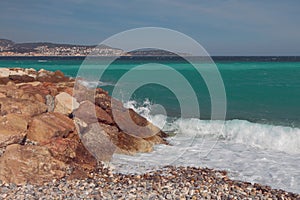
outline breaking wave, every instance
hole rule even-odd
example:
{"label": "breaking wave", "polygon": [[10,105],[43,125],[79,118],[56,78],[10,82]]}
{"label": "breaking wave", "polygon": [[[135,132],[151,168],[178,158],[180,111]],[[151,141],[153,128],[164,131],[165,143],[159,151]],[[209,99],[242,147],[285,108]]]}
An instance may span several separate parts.
{"label": "breaking wave", "polygon": [[132,108],[138,113],[146,118],[154,124],[165,131],[184,137],[189,137],[193,136],[198,137],[207,137],[224,140],[227,140],[234,143],[244,144],[261,149],[268,149],[276,151],[282,151],[291,154],[300,154],[300,129],[291,127],[254,123],[244,120],[240,120],[238,119],[225,121],[209,120],[202,120],[193,118],[187,119],[180,118],[178,119],[171,119],[162,114],[152,114],[152,106],[151,101],[147,100],[140,104],[135,101],[130,101],[124,104],[126,108]]}

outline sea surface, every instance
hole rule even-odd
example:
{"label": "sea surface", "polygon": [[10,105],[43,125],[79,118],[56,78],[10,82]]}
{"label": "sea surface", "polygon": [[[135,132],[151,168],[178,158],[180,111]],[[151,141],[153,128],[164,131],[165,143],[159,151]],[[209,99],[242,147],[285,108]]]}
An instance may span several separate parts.
{"label": "sea surface", "polygon": [[[152,153],[140,154],[133,156],[115,155],[111,163],[117,171],[124,173],[139,173],[166,165],[197,166],[228,170],[230,178],[252,182],[257,182],[300,194],[300,61],[299,57],[213,57],[223,82],[226,94],[226,116],[225,121],[222,117],[211,120],[212,103],[211,96],[206,83],[202,77],[190,63],[180,59],[164,58],[122,58],[115,61],[107,67],[103,61],[96,59],[92,62],[85,63],[82,58],[24,58],[0,58],[0,67],[16,67],[52,70],[60,70],[69,76],[76,77],[79,67],[88,68],[91,73],[101,70],[105,70],[99,81],[88,80],[84,83],[91,87],[102,87],[113,94],[116,84],[126,97],[127,90],[122,91],[122,87],[126,88],[131,80],[121,78],[127,73],[137,69],[137,67],[142,66],[136,74],[141,82],[138,88],[134,90],[129,100],[124,101],[125,106],[132,108],[161,128],[172,135],[169,139],[171,146],[157,145]],[[196,99],[199,104],[201,116],[194,116],[182,117],[181,105],[177,94],[168,87],[158,84],[159,77],[179,90],[187,88],[171,74],[175,71],[180,73],[189,83],[196,95]],[[152,76],[158,78],[150,84],[143,85],[142,80]],[[188,101],[191,96],[187,95],[179,97]],[[212,69],[204,64],[204,68],[208,73]]]}

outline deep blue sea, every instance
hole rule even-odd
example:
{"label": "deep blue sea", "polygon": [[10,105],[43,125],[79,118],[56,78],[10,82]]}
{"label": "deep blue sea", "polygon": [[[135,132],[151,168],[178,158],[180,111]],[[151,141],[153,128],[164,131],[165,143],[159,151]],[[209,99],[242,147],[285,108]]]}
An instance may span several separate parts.
{"label": "deep blue sea", "polygon": [[[219,57],[214,60],[223,82],[226,96],[226,121],[217,118],[211,120],[212,103],[211,96],[206,83],[201,75],[188,63],[183,60],[150,58],[122,59],[116,60],[105,70],[101,79],[97,82],[87,80],[87,84],[101,86],[112,94],[117,84],[121,89],[131,82],[123,78],[136,67],[147,64],[147,68],[140,68],[136,75],[142,84],[132,93],[130,100],[126,100],[125,105],[134,109],[167,132],[172,132],[177,134],[169,139],[173,147],[157,146],[153,153],[147,154],[142,154],[132,157],[116,155],[112,163],[122,172],[133,172],[147,170],[164,164],[204,166],[228,170],[233,178],[254,182],[258,182],[298,193],[300,192],[300,66],[300,59],[290,59],[283,57],[270,58],[260,57]],[[62,59],[41,57],[33,59],[27,58],[0,58],[0,67],[16,67],[52,70],[50,71],[60,70],[69,76],[76,77],[83,60],[79,58]],[[182,112],[176,91],[156,83],[161,79],[171,84],[177,90],[185,90],[179,79],[172,75],[171,71],[175,71],[181,74],[189,83],[195,93],[200,110],[200,117],[195,116],[181,117]],[[103,62],[97,60],[88,66],[90,72],[93,73],[100,69],[104,70]],[[156,80],[149,84],[143,85],[142,82],[152,76]],[[187,94],[181,98],[188,101],[191,97]],[[163,106],[163,113],[155,110]],[[209,73],[211,68],[204,66],[205,70]],[[162,65],[170,67],[169,69],[162,67]]]}

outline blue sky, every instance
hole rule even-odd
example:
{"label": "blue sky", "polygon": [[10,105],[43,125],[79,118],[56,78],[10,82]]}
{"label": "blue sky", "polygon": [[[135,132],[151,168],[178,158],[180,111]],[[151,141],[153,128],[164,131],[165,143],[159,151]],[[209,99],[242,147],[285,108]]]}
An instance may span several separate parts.
{"label": "blue sky", "polygon": [[149,1],[137,0],[122,1],[82,0],[62,0],[58,1],[52,0],[0,0],[0,38],[7,38],[17,42],[44,41],[63,43],[84,44],[97,44],[116,33],[134,28],[149,26],[168,28],[179,31],[195,39],[212,55],[300,55],[300,1],[296,0],[279,1],[275,0],[218,0],[205,1],[197,0],[153,0]]}

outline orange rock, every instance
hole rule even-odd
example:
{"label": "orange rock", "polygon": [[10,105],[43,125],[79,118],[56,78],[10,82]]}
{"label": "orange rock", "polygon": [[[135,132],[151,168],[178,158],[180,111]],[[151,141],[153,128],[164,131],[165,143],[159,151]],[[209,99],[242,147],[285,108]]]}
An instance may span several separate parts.
{"label": "orange rock", "polygon": [[7,114],[7,115],[2,117],[3,121],[1,122],[6,121],[4,122],[6,126],[11,127],[16,130],[22,131],[26,131],[28,126],[29,117],[18,114],[17,114],[11,113],[13,114]]}
{"label": "orange rock", "polygon": [[70,81],[70,78],[66,77],[65,77],[63,73],[59,71],[53,72],[42,69],[38,71],[37,74],[36,80],[42,82],[53,82],[51,83],[65,82]]}
{"label": "orange rock", "polygon": [[56,137],[61,138],[66,137],[75,130],[75,126],[74,125],[73,120],[62,114],[58,113],[54,113],[50,112],[51,113],[45,113],[41,115],[34,117],[29,125],[29,129],[27,134],[27,138],[33,141],[35,141],[41,143],[46,143],[50,141],[51,139]]}
{"label": "orange rock", "polygon": [[48,143],[44,144],[43,146],[47,147],[51,153],[52,156],[57,159],[64,162],[68,162],[72,160],[72,159],[76,157],[76,151],[79,141],[74,140],[67,138],[58,137],[54,137],[54,138],[49,139]]}
{"label": "orange rock", "polygon": [[66,164],[60,161],[53,158],[47,148],[45,147],[29,145],[24,146],[16,144],[7,146],[5,153],[0,158],[0,180],[6,183],[14,183],[18,185],[21,185],[26,183],[39,184],[50,181],[54,179],[59,179],[65,176],[65,172],[67,168]]}
{"label": "orange rock", "polygon": [[[109,161],[114,153],[118,153],[130,155],[133,155],[139,152],[151,152],[154,144],[167,144],[162,138],[158,140],[159,136],[153,136],[154,138],[151,140],[135,137],[121,131],[115,126],[105,124],[101,123],[94,123],[86,126],[79,134],[81,135],[81,139],[84,145],[95,158],[99,161]],[[79,126],[79,122],[77,125]]]}
{"label": "orange rock", "polygon": [[80,168],[81,169],[90,171],[95,169],[97,164],[97,161],[82,144],[77,133],[73,134],[67,138],[54,138],[44,145],[43,146],[47,147],[51,153],[51,154],[54,158],[69,164],[76,168]]}
{"label": "orange rock", "polygon": [[24,115],[33,116],[38,115],[47,111],[47,106],[41,102],[33,101],[25,99],[5,98],[0,98],[0,115],[3,115],[11,113],[23,114]]}
{"label": "orange rock", "polygon": [[144,118],[136,113],[131,109],[120,110],[116,108],[114,109],[113,110],[113,117],[118,127],[124,132],[132,136],[140,138],[147,138],[160,134],[161,130],[160,129],[149,122]]}
{"label": "orange rock", "polygon": [[83,101],[82,103],[81,101],[79,108],[75,110],[73,114],[74,116],[75,117],[83,121],[88,124],[94,123],[99,121],[108,124],[112,124],[114,123],[112,119],[108,113],[101,108],[89,101]]}
{"label": "orange rock", "polygon": [[93,123],[88,126],[83,135],[81,132],[81,139],[84,145],[89,152],[99,161],[110,161],[114,152],[115,152],[116,148],[117,148],[115,144],[111,141],[110,137],[107,133],[107,131],[101,128],[98,123]]}
{"label": "orange rock", "polygon": [[26,134],[25,132],[22,132],[14,130],[7,129],[7,128],[0,125],[0,148],[5,147],[11,144],[18,144],[22,142]]}
{"label": "orange rock", "polygon": [[63,91],[69,94],[69,95],[73,96],[73,88],[72,87],[68,87],[63,90]]}
{"label": "orange rock", "polygon": [[73,111],[79,107],[79,102],[78,104],[77,100],[67,93],[63,92],[59,93],[61,94],[56,95],[55,100],[55,105],[54,112],[58,112],[67,115],[71,114]]}

